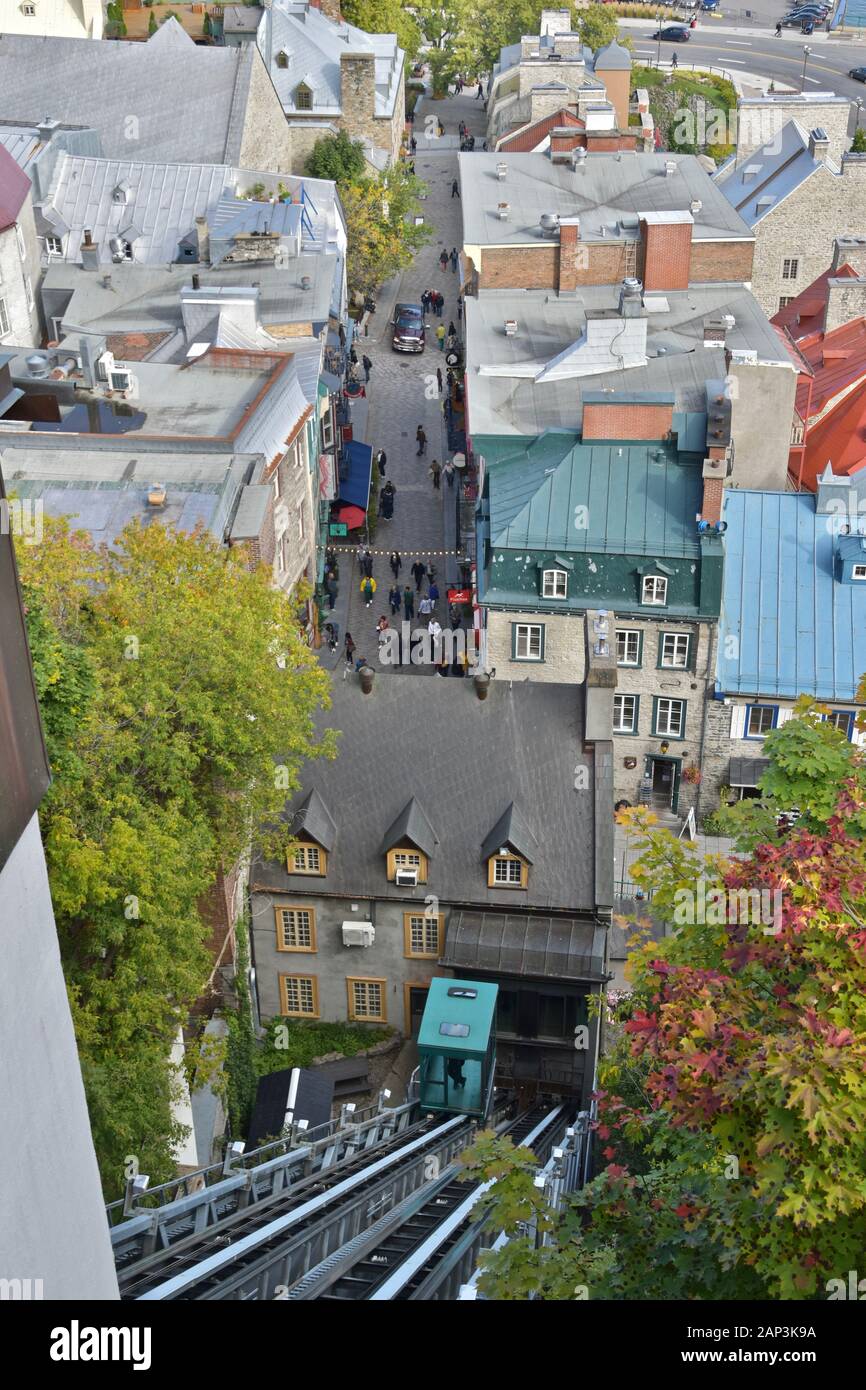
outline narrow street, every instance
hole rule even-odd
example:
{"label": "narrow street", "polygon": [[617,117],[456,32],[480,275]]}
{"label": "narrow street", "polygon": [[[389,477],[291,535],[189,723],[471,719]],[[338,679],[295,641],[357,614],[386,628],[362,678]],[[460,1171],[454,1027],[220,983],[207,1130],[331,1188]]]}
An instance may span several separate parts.
{"label": "narrow street", "polygon": [[[416,587],[410,571],[416,559],[435,566],[440,598],[436,614],[447,627],[446,586],[459,579],[455,550],[457,480],[450,489],[443,473],[439,490],[435,489],[428,469],[435,458],[442,465],[449,456],[446,425],[435,372],[438,366],[446,377],[445,353],[439,349],[434,330],[441,321],[447,329],[452,320],[461,338],[463,325],[458,318],[459,271],[441,270],[438,259],[442,249],[462,248],[460,200],[451,196],[452,181],[457,177],[458,123],[464,121],[480,147],[485,138],[486,118],[474,89],[436,103],[425,96],[415,109],[416,173],[429,189],[423,207],[426,220],[436,232],[403,275],[382,288],[367,337],[356,340],[359,360],[365,351],[373,363],[367,394],[369,410],[366,438],[375,453],[382,448],[387,455],[386,477],[396,488],[393,520],[378,519],[376,535],[371,544],[376,595],[368,609],[359,590],[362,577],[355,548],[337,548],[340,571],[339,594],[334,612],[341,640],[333,655],[324,645],[319,653],[323,664],[342,673],[345,635],[348,629],[356,645],[356,655],[378,670],[376,624],[381,615],[390,616],[388,593],[393,582],[388,558],[394,548],[401,554],[400,588]],[[431,312],[426,318],[429,328],[424,352],[416,355],[393,351],[391,322],[395,302],[420,303],[421,294],[431,287],[446,297],[441,320]],[[416,429],[421,424],[427,436],[426,455],[417,458]],[[433,666],[406,667],[402,670],[433,674]],[[434,134],[437,116],[446,128],[444,138]],[[420,627],[417,596],[412,627]]]}

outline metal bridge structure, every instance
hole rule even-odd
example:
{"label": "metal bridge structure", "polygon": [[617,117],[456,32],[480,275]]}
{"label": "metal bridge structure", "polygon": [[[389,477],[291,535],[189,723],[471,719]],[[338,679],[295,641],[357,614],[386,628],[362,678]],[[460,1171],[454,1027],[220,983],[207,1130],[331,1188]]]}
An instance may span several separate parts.
{"label": "metal bridge structure", "polygon": [[[361,1111],[345,1105],[338,1117],[315,1131],[296,1126],[282,1139],[245,1154],[242,1145],[230,1145],[225,1161],[149,1191],[146,1178],[130,1178],[125,1198],[108,1209],[121,1295],[124,1300],[169,1301],[451,1300],[472,1296],[479,1250],[494,1241],[488,1215],[477,1205],[491,1184],[465,1179],[459,1159],[474,1138],[477,1123],[469,1117],[424,1114],[415,1099],[391,1108],[384,1092],[376,1105]],[[562,1192],[585,1180],[589,1117],[562,1100],[538,1103],[518,1116],[513,1095],[496,1094],[489,1126],[532,1149],[544,1174],[554,1163]]]}

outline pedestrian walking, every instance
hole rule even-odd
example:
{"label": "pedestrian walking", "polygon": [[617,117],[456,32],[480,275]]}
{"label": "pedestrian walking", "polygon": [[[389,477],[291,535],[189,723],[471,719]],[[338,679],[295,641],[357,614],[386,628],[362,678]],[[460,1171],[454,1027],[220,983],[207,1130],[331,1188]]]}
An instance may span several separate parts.
{"label": "pedestrian walking", "polygon": [[365,378],[365,384],[369,382],[371,370],[372,370],[372,362],[366,354],[364,354],[361,359]]}
{"label": "pedestrian walking", "polygon": [[672,61],[671,65],[673,69],[678,69],[678,57],[675,51],[672,55]]}
{"label": "pedestrian walking", "polygon": [[385,519],[389,520],[393,517],[394,501],[396,490],[392,482],[388,481],[380,491],[379,502],[379,509],[381,516]]}
{"label": "pedestrian walking", "polygon": [[426,450],[427,440],[426,434],[420,423],[416,431],[416,440],[418,447],[416,457],[422,457]]}
{"label": "pedestrian walking", "polygon": [[393,550],[389,558],[389,564],[393,574],[395,582],[399,579],[399,573],[402,566],[402,559],[399,552]]}
{"label": "pedestrian walking", "polygon": [[366,577],[372,577],[373,567],[373,558],[372,553],[369,548],[365,547],[361,553],[360,560],[360,564],[362,575]]}
{"label": "pedestrian walking", "polygon": [[456,348],[457,342],[456,334],[452,333],[449,333],[446,338],[445,343],[445,347],[446,351],[451,352]]}
{"label": "pedestrian walking", "polygon": [[439,490],[440,484],[441,467],[438,462],[434,459],[429,469],[429,471],[433,484],[434,490]]}
{"label": "pedestrian walking", "polygon": [[457,330],[454,324],[453,320],[449,321],[448,331],[448,335],[456,338],[457,334]]}
{"label": "pedestrian walking", "polygon": [[462,616],[459,607],[453,603],[449,608],[450,620],[450,626],[452,631],[459,630],[462,626]]}
{"label": "pedestrian walking", "polygon": [[475,100],[477,101],[483,97],[483,84],[480,79],[478,82]]}
{"label": "pedestrian walking", "polygon": [[449,489],[453,489],[455,470],[453,463],[449,458],[444,464],[443,469]]}
{"label": "pedestrian walking", "polygon": [[435,617],[431,617],[428,623],[428,632],[433,639],[435,647],[437,647],[442,633],[442,628],[438,621]]}
{"label": "pedestrian walking", "polygon": [[399,613],[402,601],[402,594],[399,586],[396,581],[390,590],[388,595],[391,612],[394,617]]}
{"label": "pedestrian walking", "polygon": [[337,583],[332,574],[329,574],[326,583],[326,589],[328,600],[329,611],[333,611],[337,595],[338,589]]}
{"label": "pedestrian walking", "polygon": [[457,305],[458,323],[462,320],[463,312],[463,295],[459,294],[457,300]]}
{"label": "pedestrian walking", "polygon": [[413,134],[410,140],[410,149],[412,154],[415,155],[417,148],[417,141]]}
{"label": "pedestrian walking", "polygon": [[440,323],[436,330],[436,336],[439,346],[440,351],[444,351],[444,346],[446,335],[446,330],[444,324]]}
{"label": "pedestrian walking", "polygon": [[438,134],[439,138],[444,137],[445,133],[445,128],[440,118],[438,124]]}
{"label": "pedestrian walking", "polygon": [[458,266],[458,255],[456,247],[452,247],[450,257],[452,272],[456,273]]}
{"label": "pedestrian walking", "polygon": [[345,638],[345,658],[347,666],[351,668],[354,663],[354,655],[356,646],[352,637],[351,633],[347,632]]}
{"label": "pedestrian walking", "polygon": [[369,576],[365,576],[360,585],[360,591],[364,599],[366,607],[371,607],[377,586],[375,580]]}
{"label": "pedestrian walking", "polygon": [[436,371],[438,387],[438,391],[441,396],[443,389],[443,378],[441,368],[437,367]]}
{"label": "pedestrian walking", "polygon": [[426,565],[419,559],[414,562],[410,572],[415,580],[416,588],[416,592],[420,592],[423,579],[426,573]]}
{"label": "pedestrian walking", "polygon": [[441,292],[437,295],[438,301],[438,314],[441,319],[443,317],[444,305],[445,301],[444,296]]}
{"label": "pedestrian walking", "polygon": [[421,597],[418,606],[419,619],[429,619],[432,613],[432,603],[428,594]]}
{"label": "pedestrian walking", "polygon": [[350,347],[349,360],[353,366],[357,365],[358,359],[356,351],[354,346]]}
{"label": "pedestrian walking", "polygon": [[435,612],[440,595],[438,586],[433,579],[431,580],[429,585],[428,594],[431,602],[432,610]]}
{"label": "pedestrian walking", "polygon": [[429,308],[429,291],[426,290],[420,295],[422,311],[426,314]]}
{"label": "pedestrian walking", "polygon": [[408,585],[404,588],[403,595],[403,599],[404,619],[411,620],[414,616],[414,596],[410,587]]}
{"label": "pedestrian walking", "polygon": [[449,257],[447,249],[443,247],[439,257],[440,268],[443,272],[447,269]]}
{"label": "pedestrian walking", "polygon": [[387,457],[385,451],[380,448],[375,456],[375,461],[380,477],[384,478],[386,474]]}
{"label": "pedestrian walking", "polygon": [[458,180],[456,178],[452,180],[451,195],[452,199],[455,197],[460,198],[460,193]]}

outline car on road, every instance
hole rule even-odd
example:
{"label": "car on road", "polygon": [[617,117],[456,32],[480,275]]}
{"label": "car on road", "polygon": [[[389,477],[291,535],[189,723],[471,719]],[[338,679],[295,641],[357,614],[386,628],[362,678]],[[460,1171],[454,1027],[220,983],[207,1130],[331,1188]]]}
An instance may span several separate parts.
{"label": "car on road", "polygon": [[651,35],[651,40],[660,40],[666,42],[687,42],[690,36],[688,28],[677,26],[669,26],[657,31]]}
{"label": "car on road", "polygon": [[423,308],[420,304],[399,303],[395,308],[393,322],[392,347],[394,351],[420,353],[424,351],[426,338],[426,327]]}
{"label": "car on road", "polygon": [[804,14],[799,13],[797,14],[788,15],[781,21],[782,27],[787,27],[800,28],[804,21],[820,22],[820,15]]}
{"label": "car on road", "polygon": [[787,13],[783,22],[791,20],[813,19],[817,21],[825,18],[828,11],[820,6],[812,5],[803,5]]}
{"label": "car on road", "polygon": [[704,11],[716,11],[719,7],[720,0],[702,0],[700,8]]}
{"label": "car on road", "polygon": [[853,80],[866,83],[866,67],[855,67],[848,71],[848,77]]}

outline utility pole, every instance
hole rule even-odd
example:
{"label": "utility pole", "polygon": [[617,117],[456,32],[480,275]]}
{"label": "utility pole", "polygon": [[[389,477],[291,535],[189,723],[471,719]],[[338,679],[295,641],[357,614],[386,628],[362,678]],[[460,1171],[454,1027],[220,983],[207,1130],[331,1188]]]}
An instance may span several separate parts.
{"label": "utility pole", "polygon": [[804,55],[802,76],[801,83],[801,92],[805,92],[806,69],[808,60],[811,50],[810,46],[804,44],[803,49]]}

